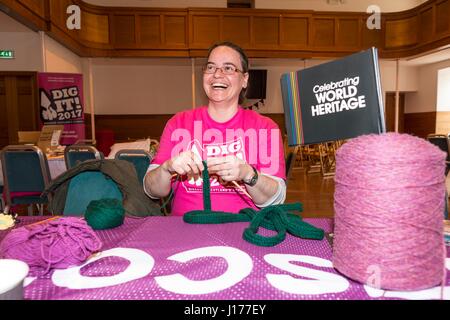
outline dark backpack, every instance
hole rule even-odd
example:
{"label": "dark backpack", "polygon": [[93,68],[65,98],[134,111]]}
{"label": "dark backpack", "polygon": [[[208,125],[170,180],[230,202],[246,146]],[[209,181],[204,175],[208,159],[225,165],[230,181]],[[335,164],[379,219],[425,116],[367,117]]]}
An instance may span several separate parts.
{"label": "dark backpack", "polygon": [[50,194],[49,209],[53,214],[60,215],[83,215],[86,208],[90,201],[105,198],[113,198],[122,200],[124,209],[126,214],[132,216],[149,216],[164,215],[161,211],[160,206],[145,194],[142,186],[138,179],[136,171],[134,167],[130,162],[124,160],[103,159],[99,160],[89,160],[81,163],[62,174],[50,183],[42,195]]}

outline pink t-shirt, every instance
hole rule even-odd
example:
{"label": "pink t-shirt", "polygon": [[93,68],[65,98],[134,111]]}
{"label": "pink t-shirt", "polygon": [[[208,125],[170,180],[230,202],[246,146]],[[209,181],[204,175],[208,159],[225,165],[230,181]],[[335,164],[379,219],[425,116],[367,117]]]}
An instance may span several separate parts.
{"label": "pink t-shirt", "polygon": [[[221,123],[214,121],[209,115],[206,106],[195,109],[178,113],[169,120],[162,135],[158,152],[151,164],[160,164],[184,151],[191,150],[203,160],[211,157],[233,155],[239,157],[256,168],[261,173],[285,179],[285,167],[283,145],[280,131],[276,123],[269,118],[261,115],[254,111],[240,108],[234,117],[227,122]],[[195,181],[184,176],[181,181],[175,181],[171,184],[175,194],[173,199],[172,210],[172,215],[181,215],[192,210],[203,210],[203,185],[201,177]],[[224,186],[218,182],[217,177],[213,175],[210,179],[211,195],[211,206],[213,211],[221,211],[237,213],[243,208],[251,207],[257,209],[253,202],[233,184]],[[245,185],[241,185],[245,190]]]}

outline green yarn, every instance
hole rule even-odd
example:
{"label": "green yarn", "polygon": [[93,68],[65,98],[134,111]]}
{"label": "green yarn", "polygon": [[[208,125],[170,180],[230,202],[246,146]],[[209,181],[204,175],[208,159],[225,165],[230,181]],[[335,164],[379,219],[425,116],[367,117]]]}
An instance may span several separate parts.
{"label": "green yarn", "polygon": [[[207,211],[211,211],[211,203],[210,194],[209,189],[210,191],[210,185],[209,174],[207,168],[207,163],[204,159],[202,162],[204,167],[204,169],[202,173],[203,183],[203,196],[204,210]],[[205,190],[209,190],[206,193]]]}
{"label": "green yarn", "polygon": [[[302,203],[296,203],[267,206],[258,212],[252,208],[247,208],[240,210],[238,214],[211,210],[211,204],[209,178],[206,162],[203,162],[205,168],[202,174],[203,180],[203,194],[204,210],[196,210],[188,212],[183,216],[183,220],[187,223],[208,224],[218,224],[232,222],[250,222],[250,225],[244,230],[243,239],[253,244],[260,246],[273,246],[282,242],[285,238],[287,233],[301,238],[322,240],[324,236],[324,231],[309,224],[303,221],[301,215],[291,213],[295,211],[302,212]],[[276,236],[266,237],[257,233],[260,226],[277,232]]]}
{"label": "green yarn", "polygon": [[114,228],[119,226],[123,224],[125,216],[125,211],[122,204],[122,201],[112,198],[103,198],[103,199],[91,201],[88,205],[85,212],[84,217],[88,225],[92,227],[95,230],[101,230]]}

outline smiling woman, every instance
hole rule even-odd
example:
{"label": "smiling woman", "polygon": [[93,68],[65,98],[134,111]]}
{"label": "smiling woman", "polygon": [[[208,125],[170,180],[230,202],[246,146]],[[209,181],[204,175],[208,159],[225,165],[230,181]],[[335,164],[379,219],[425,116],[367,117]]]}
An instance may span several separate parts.
{"label": "smiling woman", "polygon": [[[243,103],[248,83],[249,76],[248,71],[248,58],[240,47],[226,41],[225,43],[213,45],[209,50],[207,63],[203,69],[204,74],[203,79],[203,83],[204,89],[210,101],[209,105],[213,112],[219,113],[226,109],[229,113],[235,113],[239,104]],[[222,93],[226,93],[226,96],[220,95],[216,98],[214,93]],[[221,118],[221,115],[217,114],[217,117]],[[216,72],[220,69],[220,73]]]}
{"label": "smiling woman", "polygon": [[[284,156],[283,145],[279,128],[272,120],[251,110],[245,110],[240,106],[244,100],[249,78],[249,65],[247,56],[242,48],[231,42],[223,42],[213,45],[209,50],[206,63],[203,68],[203,87],[208,99],[208,105],[179,113],[170,119],[163,132],[158,152],[144,179],[144,188],[148,195],[154,197],[165,197],[173,190],[174,197],[172,207],[172,214],[181,215],[189,211],[201,209],[203,202],[201,173],[204,169],[203,161],[205,159],[210,177],[212,211],[237,212],[244,208],[250,207],[256,209],[284,202],[286,193]],[[179,176],[174,181],[173,176]]]}

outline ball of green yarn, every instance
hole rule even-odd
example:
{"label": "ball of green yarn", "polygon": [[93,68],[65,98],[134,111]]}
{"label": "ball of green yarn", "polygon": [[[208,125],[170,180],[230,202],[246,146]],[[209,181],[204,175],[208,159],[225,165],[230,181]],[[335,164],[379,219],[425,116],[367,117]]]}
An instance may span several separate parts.
{"label": "ball of green yarn", "polygon": [[123,224],[124,219],[125,215],[125,211],[121,201],[117,199],[105,198],[106,199],[94,200],[89,203],[85,212],[84,217],[88,225],[95,230],[101,230],[114,228],[119,226]]}

